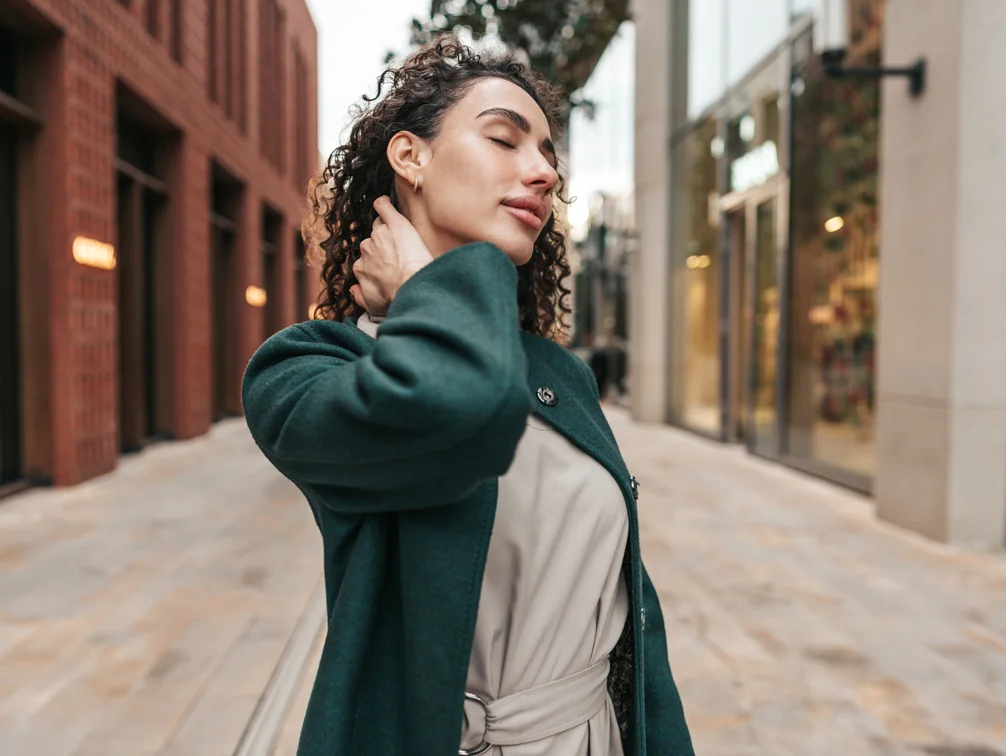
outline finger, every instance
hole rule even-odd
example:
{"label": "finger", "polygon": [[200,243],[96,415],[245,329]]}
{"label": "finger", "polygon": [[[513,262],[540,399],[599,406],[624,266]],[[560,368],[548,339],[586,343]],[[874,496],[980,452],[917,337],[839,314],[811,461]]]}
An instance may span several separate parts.
{"label": "finger", "polygon": [[394,207],[389,197],[385,195],[376,199],[373,206],[375,210],[383,221],[389,225],[395,223],[403,217],[400,214]]}
{"label": "finger", "polygon": [[384,220],[379,215],[374,221],[372,225],[372,230],[375,231],[382,227],[386,225]]}
{"label": "finger", "polygon": [[366,310],[366,305],[363,298],[361,286],[359,284],[353,285],[350,289],[350,293],[357,305]]}
{"label": "finger", "polygon": [[372,246],[372,241],[369,236],[360,243],[360,249],[361,253],[371,254]]}

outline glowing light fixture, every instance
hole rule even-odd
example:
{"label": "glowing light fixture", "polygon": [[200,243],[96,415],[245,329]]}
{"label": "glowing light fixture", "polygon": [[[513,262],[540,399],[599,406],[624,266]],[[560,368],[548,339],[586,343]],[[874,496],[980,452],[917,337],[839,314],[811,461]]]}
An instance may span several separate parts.
{"label": "glowing light fixture", "polygon": [[246,290],[246,300],[248,304],[257,307],[263,307],[267,301],[267,293],[262,287],[254,286],[248,286]]}
{"label": "glowing light fixture", "polygon": [[84,237],[76,237],[73,242],[72,251],[74,260],[80,264],[105,270],[113,270],[116,266],[115,250],[112,245]]}
{"label": "glowing light fixture", "polygon": [[754,117],[749,114],[745,114],[740,120],[738,126],[739,135],[743,141],[750,142],[754,139],[756,131],[756,125]]}
{"label": "glowing light fixture", "polygon": [[826,221],[824,225],[826,232],[833,233],[838,231],[844,227],[844,219],[840,216],[834,216]]}
{"label": "glowing light fixture", "polygon": [[721,158],[725,153],[725,143],[723,138],[719,136],[714,136],[710,142],[710,152],[713,157],[717,159]]}

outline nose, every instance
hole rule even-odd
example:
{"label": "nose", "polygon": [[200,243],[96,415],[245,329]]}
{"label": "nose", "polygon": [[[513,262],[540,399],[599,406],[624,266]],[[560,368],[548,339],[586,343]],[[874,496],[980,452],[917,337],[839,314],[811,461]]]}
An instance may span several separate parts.
{"label": "nose", "polygon": [[525,172],[524,185],[544,192],[546,195],[552,191],[558,181],[558,173],[550,160],[537,151],[535,156]]}

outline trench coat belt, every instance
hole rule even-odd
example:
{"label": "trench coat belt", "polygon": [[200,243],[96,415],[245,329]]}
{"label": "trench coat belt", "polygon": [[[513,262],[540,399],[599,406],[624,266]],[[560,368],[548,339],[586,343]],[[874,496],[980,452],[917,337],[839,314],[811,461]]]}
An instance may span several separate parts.
{"label": "trench coat belt", "polygon": [[480,738],[480,743],[459,749],[459,754],[473,755],[487,752],[491,746],[511,746],[534,742],[568,730],[589,720],[603,708],[607,701],[607,681],[610,661],[606,658],[577,673],[530,689],[490,701],[471,693],[465,693],[465,725],[462,738],[462,747]]}

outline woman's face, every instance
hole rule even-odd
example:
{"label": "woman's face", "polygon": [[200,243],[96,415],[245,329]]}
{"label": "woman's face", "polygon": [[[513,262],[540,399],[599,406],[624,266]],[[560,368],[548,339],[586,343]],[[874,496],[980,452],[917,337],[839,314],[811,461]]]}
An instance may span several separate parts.
{"label": "woman's face", "polygon": [[421,182],[418,194],[403,182],[399,189],[407,198],[408,215],[435,256],[468,242],[489,241],[504,251],[516,265],[523,265],[531,258],[535,241],[552,212],[553,190],[557,184],[556,159],[547,118],[532,98],[521,87],[500,78],[487,78],[477,82],[445,116],[440,134],[427,145],[426,156],[417,170]]}

